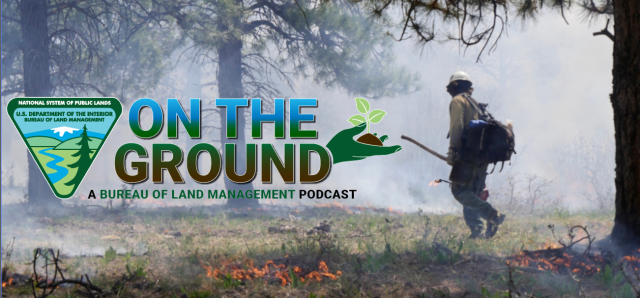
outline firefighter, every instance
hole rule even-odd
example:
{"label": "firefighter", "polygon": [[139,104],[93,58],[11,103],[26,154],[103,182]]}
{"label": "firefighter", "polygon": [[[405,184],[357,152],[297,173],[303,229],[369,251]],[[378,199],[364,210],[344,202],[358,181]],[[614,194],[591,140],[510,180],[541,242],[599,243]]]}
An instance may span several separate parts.
{"label": "firefighter", "polygon": [[[471,78],[465,72],[457,71],[452,75],[446,88],[452,99],[450,105],[450,128],[449,133],[450,143],[447,155],[447,163],[453,166],[456,161],[460,162],[471,173],[466,182],[452,182],[451,190],[455,199],[463,205],[463,213],[465,221],[471,232],[470,238],[491,238],[496,234],[498,227],[504,220],[506,216],[493,208],[491,204],[480,198],[484,190],[488,164],[481,162],[475,161],[473,156],[467,156],[464,149],[465,135],[470,120],[478,120],[483,113],[471,95],[473,91]],[[486,231],[484,231],[484,224],[481,218],[487,221]]]}

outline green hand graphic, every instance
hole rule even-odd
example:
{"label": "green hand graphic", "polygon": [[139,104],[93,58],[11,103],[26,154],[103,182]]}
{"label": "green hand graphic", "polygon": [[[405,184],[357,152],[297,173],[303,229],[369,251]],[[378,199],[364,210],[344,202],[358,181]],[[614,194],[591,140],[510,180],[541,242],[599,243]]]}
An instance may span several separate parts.
{"label": "green hand graphic", "polygon": [[[333,159],[333,163],[336,164],[341,162],[361,160],[371,156],[384,155],[388,155],[402,150],[401,146],[397,145],[385,147],[386,146],[377,146],[365,144],[355,141],[354,137],[364,131],[367,127],[367,123],[362,123],[354,127],[343,130],[336,134],[329,142],[326,146],[331,152]],[[388,138],[385,134],[379,139],[383,142]]]}

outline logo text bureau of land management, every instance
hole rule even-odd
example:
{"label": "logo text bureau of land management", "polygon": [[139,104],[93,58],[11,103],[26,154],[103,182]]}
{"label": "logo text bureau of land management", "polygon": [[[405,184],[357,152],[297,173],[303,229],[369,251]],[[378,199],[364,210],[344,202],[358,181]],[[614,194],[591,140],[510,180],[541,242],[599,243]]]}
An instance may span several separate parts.
{"label": "logo text bureau of land management", "polygon": [[122,112],[122,105],[116,98],[15,98],[7,105],[7,111],[22,138],[56,196],[62,199],[70,198],[74,194],[118,119]]}

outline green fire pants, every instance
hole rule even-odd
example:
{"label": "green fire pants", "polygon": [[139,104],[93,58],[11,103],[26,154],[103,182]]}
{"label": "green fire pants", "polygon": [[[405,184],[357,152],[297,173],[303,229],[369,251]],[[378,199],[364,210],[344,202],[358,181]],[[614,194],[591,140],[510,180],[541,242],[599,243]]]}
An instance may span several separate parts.
{"label": "green fire pants", "polygon": [[474,174],[471,180],[465,184],[453,183],[451,189],[453,195],[456,200],[463,205],[463,214],[465,222],[472,232],[480,232],[484,230],[484,224],[481,219],[481,218],[486,220],[495,214],[498,211],[492,207],[490,203],[481,200],[478,195],[485,187],[485,183],[488,164],[483,164],[476,167]]}

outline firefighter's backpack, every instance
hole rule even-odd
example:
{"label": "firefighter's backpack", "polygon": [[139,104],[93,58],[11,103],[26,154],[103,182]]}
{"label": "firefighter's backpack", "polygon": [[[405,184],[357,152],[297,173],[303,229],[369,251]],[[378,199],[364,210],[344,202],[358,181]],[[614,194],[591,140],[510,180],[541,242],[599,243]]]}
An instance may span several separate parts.
{"label": "firefighter's backpack", "polygon": [[502,162],[501,172],[505,162],[510,160],[512,155],[516,154],[515,147],[515,137],[512,128],[495,119],[491,114],[486,111],[487,104],[478,103],[472,98],[465,94],[464,96],[476,109],[480,111],[480,120],[471,120],[466,130],[465,151],[477,161],[482,162],[491,163],[495,166],[498,162]]}

